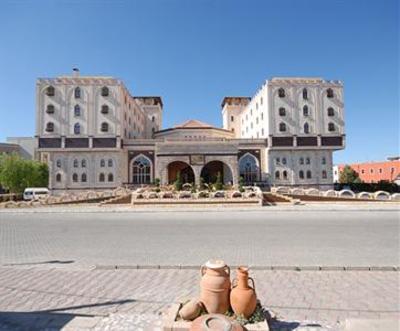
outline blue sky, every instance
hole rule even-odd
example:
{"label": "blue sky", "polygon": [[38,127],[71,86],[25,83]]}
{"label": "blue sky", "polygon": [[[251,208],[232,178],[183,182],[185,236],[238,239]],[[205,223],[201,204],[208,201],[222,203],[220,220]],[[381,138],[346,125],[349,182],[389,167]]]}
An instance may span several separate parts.
{"label": "blue sky", "polygon": [[164,128],[193,118],[221,126],[220,102],[225,95],[253,95],[266,78],[276,76],[317,76],[329,79],[341,79],[345,85],[345,101],[347,144],[346,150],[334,153],[336,163],[384,159],[388,156],[399,154],[399,7],[397,0],[289,0],[239,1],[212,0],[187,1],[181,0],[135,1],[3,1],[0,5],[0,142],[8,136],[34,136],[35,83],[36,77],[50,77],[70,73],[73,66],[79,67],[82,75],[111,75],[122,79],[133,95],[161,95],[164,102]]}

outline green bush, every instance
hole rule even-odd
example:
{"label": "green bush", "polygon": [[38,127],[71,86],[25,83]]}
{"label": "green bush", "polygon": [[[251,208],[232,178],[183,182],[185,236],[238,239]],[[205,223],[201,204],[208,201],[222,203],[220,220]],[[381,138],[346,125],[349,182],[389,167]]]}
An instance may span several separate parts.
{"label": "green bush", "polygon": [[177,191],[181,191],[183,183],[182,183],[180,171],[177,172],[176,181],[174,183],[175,190]]}
{"label": "green bush", "polygon": [[215,184],[214,185],[215,189],[218,190],[223,190],[224,187],[222,181],[222,177],[220,172],[218,172]]}

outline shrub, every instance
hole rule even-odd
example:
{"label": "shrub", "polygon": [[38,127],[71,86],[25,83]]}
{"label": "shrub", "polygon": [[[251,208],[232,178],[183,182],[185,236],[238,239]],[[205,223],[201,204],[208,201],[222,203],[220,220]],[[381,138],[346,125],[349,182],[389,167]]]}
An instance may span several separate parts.
{"label": "shrub", "polygon": [[180,172],[180,171],[177,172],[176,181],[174,183],[175,190],[180,191],[181,191],[183,183],[182,185],[182,182]]}
{"label": "shrub", "polygon": [[222,190],[223,190],[224,187],[223,186],[221,173],[219,172],[218,172],[215,184],[214,186],[217,191]]}

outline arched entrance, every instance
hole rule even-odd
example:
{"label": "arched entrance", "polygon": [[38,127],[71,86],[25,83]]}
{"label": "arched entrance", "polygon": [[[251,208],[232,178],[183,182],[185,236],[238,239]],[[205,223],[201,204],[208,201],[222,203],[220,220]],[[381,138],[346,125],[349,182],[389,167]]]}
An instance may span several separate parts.
{"label": "arched entrance", "polygon": [[169,164],[168,165],[168,183],[171,184],[175,182],[177,177],[177,173],[180,172],[180,175],[182,183],[193,183],[195,182],[195,178],[194,173],[192,167],[188,164],[182,161],[175,161]]}
{"label": "arched entrance", "polygon": [[215,183],[217,179],[218,173],[220,173],[224,184],[231,184],[233,181],[232,173],[230,167],[223,162],[221,161],[212,161],[210,162],[209,162],[205,165],[204,166],[201,171],[201,176],[203,179],[205,183]]}
{"label": "arched entrance", "polygon": [[252,184],[257,181],[259,180],[259,168],[258,159],[253,155],[249,153],[247,153],[241,157],[239,161],[239,176],[243,178],[244,182],[247,184]]}

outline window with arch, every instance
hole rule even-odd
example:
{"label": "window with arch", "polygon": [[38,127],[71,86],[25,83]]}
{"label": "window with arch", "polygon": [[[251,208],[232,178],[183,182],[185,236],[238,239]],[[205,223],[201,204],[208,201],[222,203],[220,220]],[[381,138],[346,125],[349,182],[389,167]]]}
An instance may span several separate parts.
{"label": "window with arch", "polygon": [[[108,114],[109,112],[109,106],[105,104],[101,106],[101,113],[104,114]],[[126,114],[125,115],[126,117]]]}
{"label": "window with arch", "polygon": [[309,157],[307,157],[306,160],[306,164],[308,164],[308,166],[311,162]]}
{"label": "window with arch", "polygon": [[328,130],[329,132],[333,132],[337,129],[335,129],[335,124],[331,122],[328,124]]}
{"label": "window with arch", "polygon": [[307,105],[304,105],[303,108],[303,116],[307,117],[308,115],[309,117],[309,109]]}
{"label": "window with arch", "polygon": [[82,168],[86,168],[87,164],[86,160],[84,159],[82,159],[81,162],[81,166]]}
{"label": "window with arch", "polygon": [[285,90],[283,88],[279,88],[278,92],[278,96],[281,98],[284,98],[285,96]]}
{"label": "window with arch", "polygon": [[108,176],[108,182],[113,182],[114,181],[114,177],[112,173],[109,173]]}
{"label": "window with arch", "polygon": [[156,133],[155,132],[155,128],[153,126],[152,128],[152,134]]}
{"label": "window with arch", "polygon": [[286,130],[286,124],[284,123],[280,123],[279,126],[279,131],[281,132],[285,132]]}
{"label": "window with arch", "polygon": [[106,160],[102,159],[100,161],[100,167],[105,167],[105,161]]}
{"label": "window with arch", "polygon": [[282,174],[283,174],[283,179],[286,180],[288,179],[288,174],[286,170],[284,170]]}
{"label": "window with arch", "polygon": [[286,116],[286,109],[284,107],[280,107],[279,110],[279,115],[282,116]]}
{"label": "window with arch", "polygon": [[101,95],[104,97],[109,96],[109,91],[108,87],[104,86],[105,87],[102,87],[101,91]]}
{"label": "window with arch", "polygon": [[77,117],[81,116],[81,109],[79,105],[75,105],[74,108],[74,116]]}
{"label": "window with arch", "polygon": [[325,179],[327,178],[327,172],[328,171],[324,170],[322,172],[322,178]]}
{"label": "window with arch", "polygon": [[326,158],[324,157],[323,156],[321,162],[324,166],[326,163]]}
{"label": "window with arch", "polygon": [[279,171],[275,171],[275,179],[280,179],[280,172]]}
{"label": "window with arch", "polygon": [[79,123],[75,123],[74,128],[74,134],[80,134],[81,132],[81,127]]}
{"label": "window with arch", "polygon": [[54,105],[50,104],[48,105],[47,105],[46,109],[46,113],[50,114],[54,114],[55,110],[55,109]]}
{"label": "window with arch", "polygon": [[57,168],[61,168],[62,164],[61,160],[59,158],[56,162],[56,164]]}
{"label": "window with arch", "polygon": [[105,182],[105,174],[104,173],[100,173],[99,176],[99,182]]}
{"label": "window with arch", "polygon": [[81,176],[81,182],[87,182],[87,177],[86,173],[82,173]]}
{"label": "window with arch", "polygon": [[56,176],[56,182],[61,182],[62,178],[61,174],[59,173],[57,173]]}
{"label": "window with arch", "polygon": [[81,89],[78,87],[76,87],[74,91],[74,97],[77,98],[81,98]]}
{"label": "window with arch", "polygon": [[282,164],[285,165],[287,164],[287,160],[284,156],[282,159]]}
{"label": "window with arch", "polygon": [[331,107],[330,106],[327,110],[327,114],[329,117],[333,117],[335,114],[334,109]]}
{"label": "window with arch", "polygon": [[46,125],[46,131],[49,132],[54,132],[54,123],[52,122],[48,122]]}
{"label": "window with arch", "polygon": [[52,86],[48,86],[46,89],[46,95],[49,96],[54,96],[55,94],[55,88]]}
{"label": "window with arch", "polygon": [[305,171],[301,170],[299,172],[299,177],[300,179],[304,179],[304,172]]}
{"label": "window with arch", "polygon": [[308,99],[308,92],[306,88],[304,88],[302,92],[303,96],[303,99],[306,100]]}
{"label": "window with arch", "polygon": [[78,174],[76,173],[75,172],[72,176],[72,181],[74,182],[78,182]]}
{"label": "window with arch", "polygon": [[304,125],[304,132],[305,134],[309,134],[310,132],[309,124],[306,122]]}
{"label": "window with arch", "polygon": [[76,168],[80,167],[79,166],[79,161],[76,159],[74,159],[73,163],[73,167]]}
{"label": "window with arch", "polygon": [[304,164],[304,159],[302,156],[299,160],[299,164],[302,165]]}
{"label": "window with arch", "polygon": [[152,116],[151,121],[154,122],[155,122],[155,116]]}
{"label": "window with arch", "polygon": [[246,154],[240,158],[239,163],[239,169],[240,177],[242,177],[245,183],[248,184],[256,182],[258,180],[259,172],[258,162],[255,156],[248,153]]}
{"label": "window with arch", "polygon": [[309,169],[306,174],[307,178],[307,179],[311,179],[312,177],[311,171]]}
{"label": "window with arch", "polygon": [[132,180],[134,184],[149,184],[151,181],[151,171],[152,165],[150,160],[142,155],[141,155],[134,159],[134,160],[132,164]]}
{"label": "window with arch", "polygon": [[109,131],[109,127],[108,123],[104,122],[101,124],[101,131],[103,132],[107,132]]}
{"label": "window with arch", "polygon": [[108,167],[113,167],[113,160],[112,159],[108,159]]}
{"label": "window with arch", "polygon": [[329,98],[333,98],[334,97],[334,93],[332,89],[330,88],[328,88],[327,91],[327,97]]}

